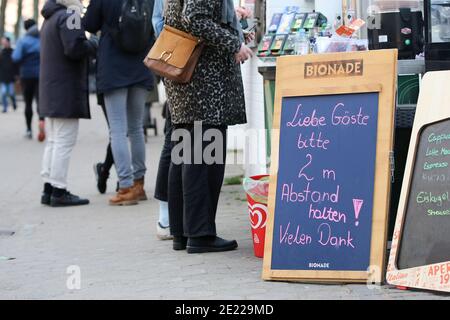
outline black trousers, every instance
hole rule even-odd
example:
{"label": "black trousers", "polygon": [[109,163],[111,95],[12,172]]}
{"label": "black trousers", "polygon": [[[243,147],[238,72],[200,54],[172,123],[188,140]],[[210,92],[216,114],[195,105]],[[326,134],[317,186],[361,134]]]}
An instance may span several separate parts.
{"label": "black trousers", "polygon": [[[111,145],[110,141],[107,147],[105,159],[103,163],[103,168],[109,175],[109,173],[111,169],[114,164],[114,160]],[[106,108],[104,103],[103,103],[101,104],[100,104],[105,117],[109,128],[109,121],[107,115]]]}
{"label": "black trousers", "polygon": [[[22,78],[21,82],[25,104],[25,115],[27,130],[31,130],[32,121],[33,117],[33,110],[32,106],[33,104],[33,100],[36,99],[37,105],[37,111],[39,115],[39,79],[33,78],[28,79]],[[44,120],[44,117],[39,117],[39,120]]]}
{"label": "black trousers", "polygon": [[[207,164],[203,158],[200,164],[193,162],[196,149],[194,142],[194,125],[175,125],[173,130],[184,129],[190,132],[191,141],[185,141],[175,142],[174,147],[179,147],[182,143],[184,152],[189,151],[191,155],[190,161],[182,161],[180,165],[175,163],[173,158],[169,172],[169,217],[172,236],[183,236],[191,238],[216,235],[216,226],[215,221],[219,197],[223,182],[225,170],[226,150],[226,141],[227,127],[223,127],[203,126],[202,134],[209,129],[216,129],[222,134],[221,157],[219,163]],[[211,142],[203,141],[197,151],[203,153]]]}
{"label": "black trousers", "polygon": [[165,108],[165,112],[164,116],[166,120],[164,131],[165,135],[165,139],[163,148],[161,153],[158,170],[156,182],[155,193],[155,198],[161,201],[168,202],[169,198],[168,195],[169,173],[171,162],[171,154],[173,145],[171,139],[171,137],[173,130],[170,112],[166,104]]}

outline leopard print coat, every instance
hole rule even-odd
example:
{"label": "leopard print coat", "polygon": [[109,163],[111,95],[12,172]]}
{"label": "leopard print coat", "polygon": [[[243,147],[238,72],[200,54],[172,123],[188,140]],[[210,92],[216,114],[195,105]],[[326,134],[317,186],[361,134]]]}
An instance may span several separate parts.
{"label": "leopard print coat", "polygon": [[244,92],[240,65],[235,63],[234,57],[241,47],[238,33],[229,27],[220,24],[222,8],[222,0],[184,0],[185,4],[183,8],[183,0],[168,0],[166,15],[166,24],[189,33],[202,39],[207,43],[200,58],[191,82],[187,84],[178,84],[169,80],[165,82],[169,104],[171,109],[172,120],[174,124],[192,124],[196,121],[201,121],[205,124],[215,126],[226,126],[246,123],[246,118]]}

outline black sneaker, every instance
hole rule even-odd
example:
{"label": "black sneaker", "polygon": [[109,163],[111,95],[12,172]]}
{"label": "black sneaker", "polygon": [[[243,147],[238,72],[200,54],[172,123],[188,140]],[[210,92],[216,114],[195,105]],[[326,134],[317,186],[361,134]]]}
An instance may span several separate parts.
{"label": "black sneaker", "polygon": [[51,199],[50,203],[51,207],[63,207],[78,206],[87,205],[90,203],[89,200],[85,199],[81,199],[80,197],[73,195],[69,192],[65,191],[62,196],[57,197],[53,194],[51,197]]}
{"label": "black sneaker", "polygon": [[43,193],[41,197],[41,204],[44,205],[50,206],[51,204],[51,194],[49,194]]}
{"label": "black sneaker", "polygon": [[187,242],[188,242],[188,238],[180,236],[174,236],[173,239],[173,250],[177,251],[186,250]]}
{"label": "black sneaker", "polygon": [[105,194],[107,189],[107,181],[109,177],[109,172],[105,172],[103,168],[103,164],[102,163],[98,163],[94,165],[94,172],[96,177],[97,183],[97,187],[98,191],[102,194]]}
{"label": "black sneaker", "polygon": [[51,196],[53,192],[53,188],[51,184],[49,183],[45,183],[44,185],[43,192],[41,198],[41,204],[44,205],[50,206],[51,202]]}
{"label": "black sneaker", "polygon": [[234,240],[230,241],[217,237],[209,236],[207,237],[189,238],[187,245],[187,253],[192,254],[197,253],[218,252],[222,252],[229,251],[237,249],[238,245],[237,241]]}

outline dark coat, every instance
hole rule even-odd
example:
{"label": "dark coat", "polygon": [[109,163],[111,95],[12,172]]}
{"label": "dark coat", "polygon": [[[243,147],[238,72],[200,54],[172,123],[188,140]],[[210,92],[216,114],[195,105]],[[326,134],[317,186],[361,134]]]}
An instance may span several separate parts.
{"label": "dark coat", "polygon": [[95,46],[87,39],[83,28],[72,27],[66,22],[69,17],[73,18],[72,13],[68,13],[66,6],[64,6],[79,0],[48,0],[42,10],[42,14],[45,19],[41,32],[41,66],[39,92],[40,96],[40,115],[44,117],[57,118],[90,118],[88,80],[88,54],[95,54]]}
{"label": "dark coat", "polygon": [[[99,48],[97,56],[97,89],[99,93],[104,93],[112,90],[134,86],[139,86],[150,90],[154,86],[152,73],[142,63],[154,42],[154,36],[149,39],[147,48],[139,54],[133,54],[127,53],[120,49],[115,43],[110,31],[117,29],[122,6],[122,0],[91,0],[83,21],[87,31],[95,34],[101,30],[101,35]],[[152,9],[154,0],[149,0],[151,4]]]}
{"label": "dark coat", "polygon": [[12,57],[13,49],[9,48],[5,48],[1,51],[0,56],[0,82],[3,83],[11,83],[15,82],[15,76],[18,74],[17,69],[17,65],[13,62]]}
{"label": "dark coat", "polygon": [[240,64],[235,63],[235,54],[239,51],[241,44],[238,33],[227,25],[221,25],[223,0],[184,0],[186,7],[183,15],[179,0],[168,0],[168,11],[166,17],[166,24],[182,30],[202,39],[206,42],[206,46],[200,58],[191,82],[187,85],[166,81],[167,94],[172,114],[172,121],[176,124],[192,124],[196,121],[201,121],[206,124],[219,126],[241,124],[246,122],[245,102],[243,85]]}

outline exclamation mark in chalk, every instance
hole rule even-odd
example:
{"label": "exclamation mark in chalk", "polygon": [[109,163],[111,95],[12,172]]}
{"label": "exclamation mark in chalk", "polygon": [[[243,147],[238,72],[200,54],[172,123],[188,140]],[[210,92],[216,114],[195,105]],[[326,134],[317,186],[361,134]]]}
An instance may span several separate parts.
{"label": "exclamation mark in chalk", "polygon": [[356,221],[355,224],[357,226],[359,226],[359,220],[358,222],[359,217],[364,201],[365,200],[357,199],[353,199],[353,203],[354,207]]}

